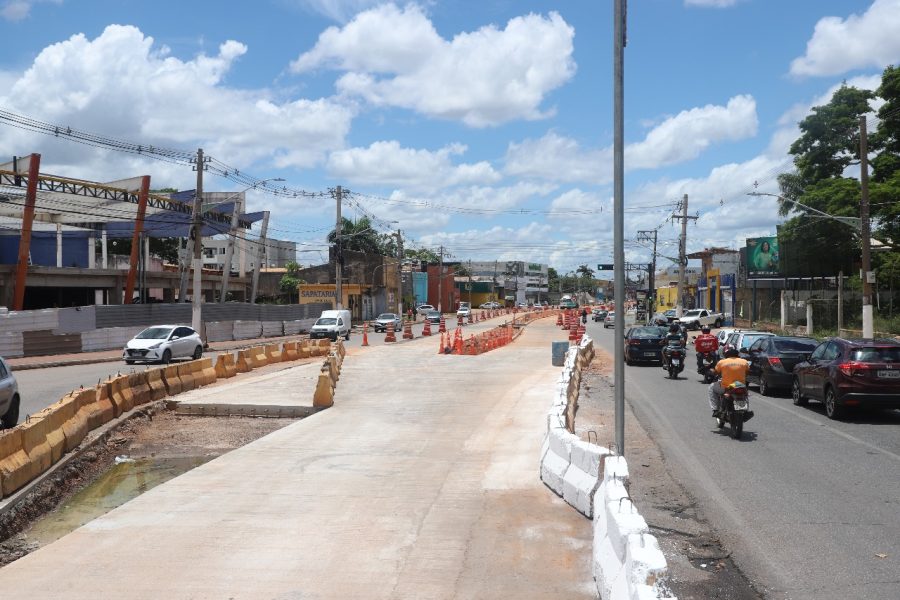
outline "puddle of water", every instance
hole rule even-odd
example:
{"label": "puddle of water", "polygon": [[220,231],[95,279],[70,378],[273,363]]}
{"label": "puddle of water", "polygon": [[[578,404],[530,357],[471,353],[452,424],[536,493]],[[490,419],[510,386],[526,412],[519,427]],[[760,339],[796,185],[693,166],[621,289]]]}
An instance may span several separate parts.
{"label": "puddle of water", "polygon": [[187,457],[137,460],[117,463],[112,467],[94,483],[75,494],[54,512],[37,521],[27,533],[28,539],[41,545],[49,544],[85,524],[164,482],[196,467],[213,458],[214,457]]}

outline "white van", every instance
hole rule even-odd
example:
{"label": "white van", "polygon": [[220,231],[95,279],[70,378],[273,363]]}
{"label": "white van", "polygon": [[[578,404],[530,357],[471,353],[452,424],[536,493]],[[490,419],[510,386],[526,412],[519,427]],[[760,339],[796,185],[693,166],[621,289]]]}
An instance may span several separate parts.
{"label": "white van", "polygon": [[351,315],[349,310],[324,310],[311,329],[310,334],[311,339],[328,338],[335,340],[340,336],[350,339],[351,321]]}

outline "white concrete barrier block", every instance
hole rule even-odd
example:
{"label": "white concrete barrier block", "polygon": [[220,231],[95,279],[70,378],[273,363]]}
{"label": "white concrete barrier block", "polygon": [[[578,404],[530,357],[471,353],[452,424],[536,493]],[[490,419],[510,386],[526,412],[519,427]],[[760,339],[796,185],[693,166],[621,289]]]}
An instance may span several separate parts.
{"label": "white concrete barrier block", "polygon": [[668,585],[669,576],[665,558],[655,537],[648,534],[630,534],[627,539],[624,571],[628,579],[629,596],[630,600],[638,600],[642,598],[667,598],[672,595]]}
{"label": "white concrete barrier block", "polygon": [[546,456],[549,451],[549,439],[550,435],[548,431],[543,440],[540,452],[540,465],[543,465]]}
{"label": "white concrete barrier block", "polygon": [[570,465],[564,477],[564,492],[563,496],[567,502],[590,519],[593,515],[594,505],[594,496],[599,484],[600,457],[609,451],[595,445],[586,443],[576,438],[572,446]]}
{"label": "white concrete barrier block", "polygon": [[541,480],[556,493],[561,496],[563,495],[563,479],[570,462],[571,448],[571,435],[563,429],[551,429],[549,433],[549,449],[541,466]]}
{"label": "white concrete barrier block", "polygon": [[621,481],[625,481],[629,478],[628,464],[623,456],[612,455],[607,457],[603,460],[604,464],[603,477],[605,481],[612,479],[615,479]]}
{"label": "white concrete barrier block", "polygon": [[622,580],[624,565],[619,559],[608,538],[604,537],[597,543],[596,538],[593,549],[592,573],[600,596],[603,600],[609,600],[621,598],[627,598],[627,595],[613,596],[613,585],[618,580]]}
{"label": "white concrete barrier block", "polygon": [[619,500],[607,502],[607,535],[620,561],[624,562],[626,554],[626,547],[628,536],[636,534],[645,534],[650,532],[647,523],[637,510],[630,498],[620,498]]}

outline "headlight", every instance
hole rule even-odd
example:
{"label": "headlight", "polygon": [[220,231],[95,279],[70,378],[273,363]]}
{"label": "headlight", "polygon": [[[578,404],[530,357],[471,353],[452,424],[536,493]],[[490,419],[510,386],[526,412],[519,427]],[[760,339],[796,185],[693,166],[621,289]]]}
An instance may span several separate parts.
{"label": "headlight", "polygon": [[148,348],[149,349],[157,349],[162,345],[162,341],[158,343],[153,345]]}

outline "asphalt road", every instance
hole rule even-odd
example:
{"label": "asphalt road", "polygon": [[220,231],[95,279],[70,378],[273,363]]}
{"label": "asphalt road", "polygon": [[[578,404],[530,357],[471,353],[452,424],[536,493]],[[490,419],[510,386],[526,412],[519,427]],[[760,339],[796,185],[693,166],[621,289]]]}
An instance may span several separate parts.
{"label": "asphalt road", "polygon": [[[674,475],[697,500],[704,515],[718,529],[726,547],[733,550],[734,560],[768,598],[813,599],[885,599],[900,596],[900,411],[852,413],[845,422],[828,420],[818,402],[796,408],[787,393],[780,397],[763,397],[751,387],[751,406],[756,416],[746,424],[743,441],[736,441],[716,429],[708,407],[706,387],[695,372],[693,351],[688,354],[688,366],[677,381],[668,380],[660,366],[626,366],[626,397],[641,424],[659,444]],[[589,322],[588,331],[606,351],[613,352],[613,330]]]}

